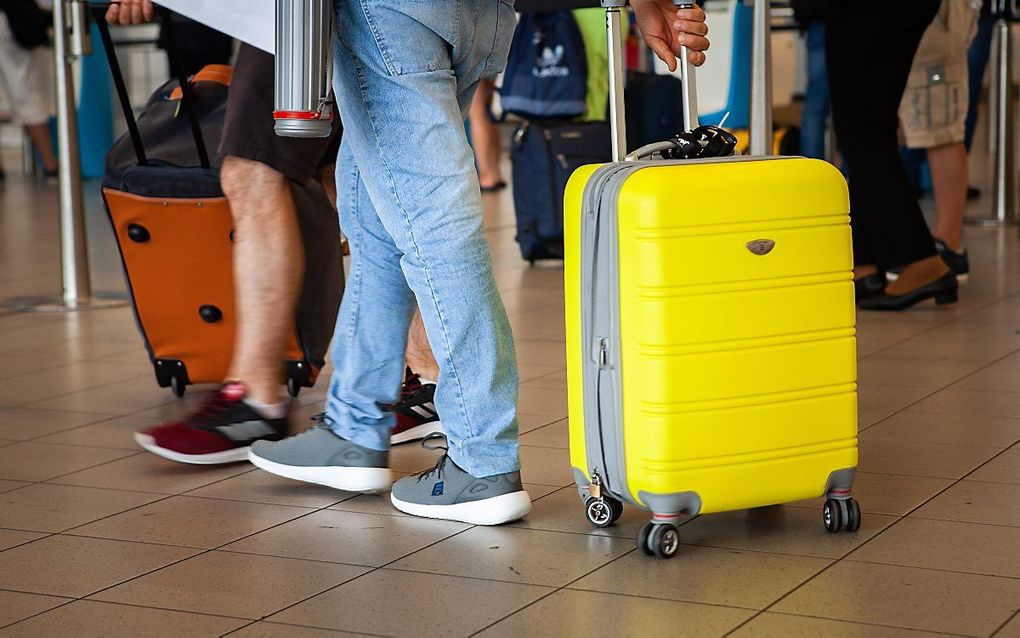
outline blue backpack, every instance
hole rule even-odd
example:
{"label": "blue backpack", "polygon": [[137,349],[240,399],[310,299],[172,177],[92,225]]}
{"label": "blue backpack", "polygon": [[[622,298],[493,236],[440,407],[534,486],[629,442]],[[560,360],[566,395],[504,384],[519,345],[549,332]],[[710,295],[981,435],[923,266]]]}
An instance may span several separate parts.
{"label": "blue backpack", "polygon": [[574,17],[569,11],[523,13],[517,26],[512,43],[500,93],[503,110],[526,119],[573,118],[583,115],[586,110],[587,78],[587,63],[583,38]]}

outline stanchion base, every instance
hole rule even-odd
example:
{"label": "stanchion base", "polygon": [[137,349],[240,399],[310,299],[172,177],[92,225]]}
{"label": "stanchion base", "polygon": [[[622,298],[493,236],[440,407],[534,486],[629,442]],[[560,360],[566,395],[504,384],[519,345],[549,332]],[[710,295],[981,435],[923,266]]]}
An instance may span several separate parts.
{"label": "stanchion base", "polygon": [[129,305],[130,301],[126,293],[96,293],[90,298],[75,305],[66,304],[61,296],[31,296],[10,298],[2,300],[0,307],[17,312],[52,313],[81,311],[120,307]]}
{"label": "stanchion base", "polygon": [[1001,220],[994,218],[968,218],[970,217],[964,219],[964,225],[969,226],[995,228],[999,228],[1014,227],[1020,225],[1020,220],[1011,219]]}

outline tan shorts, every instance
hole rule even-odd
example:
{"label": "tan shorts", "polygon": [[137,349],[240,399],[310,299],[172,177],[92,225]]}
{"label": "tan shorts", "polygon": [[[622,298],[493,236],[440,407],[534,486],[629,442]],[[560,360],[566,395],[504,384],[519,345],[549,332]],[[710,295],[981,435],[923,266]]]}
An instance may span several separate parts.
{"label": "tan shorts", "polygon": [[906,145],[911,148],[932,148],[964,141],[968,96],[967,50],[976,32],[978,12],[974,0],[943,0],[938,13],[925,32],[915,56],[906,88],[899,109],[899,117]]}

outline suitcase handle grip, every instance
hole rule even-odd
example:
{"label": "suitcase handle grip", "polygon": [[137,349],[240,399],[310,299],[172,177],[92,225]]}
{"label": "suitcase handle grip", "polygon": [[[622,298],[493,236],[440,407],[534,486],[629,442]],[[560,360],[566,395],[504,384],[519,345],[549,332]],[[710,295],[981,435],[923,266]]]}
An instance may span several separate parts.
{"label": "suitcase handle grip", "polygon": [[[620,27],[621,9],[626,4],[625,0],[600,0],[606,11],[608,62],[609,70],[609,95],[612,156],[613,161],[623,161],[637,158],[626,154],[626,129],[624,99],[624,59]],[[697,98],[695,68],[688,59],[688,50],[686,46],[681,46],[678,64],[680,68],[683,87],[682,105],[685,130],[690,131],[698,127]],[[680,8],[689,8],[694,6],[693,2],[686,0],[674,0],[674,5]]]}
{"label": "suitcase handle grip", "polygon": [[[125,118],[132,145],[139,165],[144,166],[149,164],[144,148],[143,143],[131,105],[125,81],[105,16],[110,3],[89,4],[103,43],[121,108]],[[175,41],[170,12],[157,6],[157,14],[167,37],[167,46],[172,74],[178,81],[182,95],[182,107],[188,118],[201,168],[207,169],[211,167],[207,150],[195,107],[195,99],[191,85],[185,75],[179,51]]]}

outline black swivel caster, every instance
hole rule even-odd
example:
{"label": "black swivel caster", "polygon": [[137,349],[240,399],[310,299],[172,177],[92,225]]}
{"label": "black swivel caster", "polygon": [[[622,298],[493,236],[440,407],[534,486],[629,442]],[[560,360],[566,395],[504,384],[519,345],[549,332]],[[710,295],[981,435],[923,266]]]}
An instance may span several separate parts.
{"label": "black swivel caster", "polygon": [[622,502],[610,496],[603,496],[598,498],[594,497],[587,498],[585,502],[585,509],[586,517],[592,525],[598,528],[604,528],[609,526],[616,522],[623,513],[623,506]]}
{"label": "black swivel caster", "polygon": [[855,532],[860,528],[862,516],[859,504],[855,499],[836,499],[828,498],[823,505],[823,524],[828,532],[835,533],[843,529],[849,532]]}
{"label": "black swivel caster", "polygon": [[186,389],[186,384],[183,378],[178,375],[174,375],[170,381],[171,391],[179,398],[184,396]]}
{"label": "black swivel caster", "polygon": [[667,559],[675,556],[679,548],[679,534],[678,527],[671,523],[650,523],[642,527],[637,537],[637,544],[639,549],[648,556],[656,556],[662,559]]}
{"label": "black swivel caster", "polygon": [[287,386],[288,394],[293,398],[297,398],[301,390],[301,386],[300,382],[296,379],[292,378],[287,378]]}

